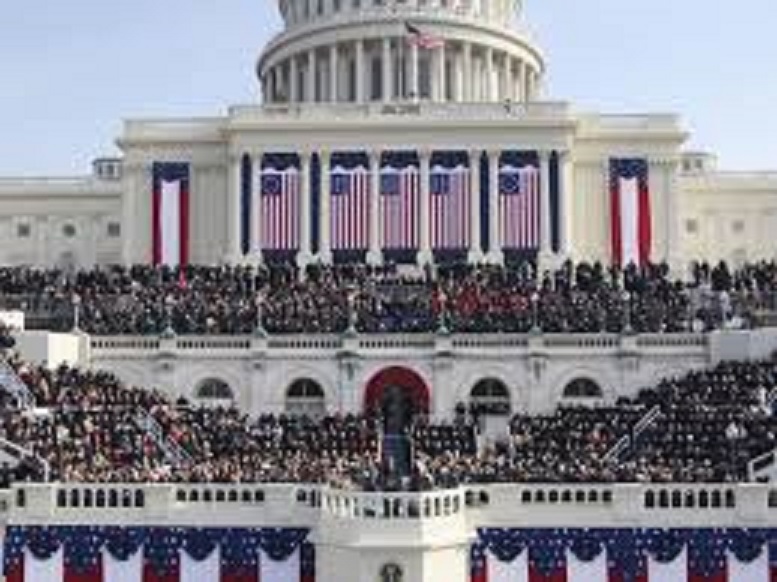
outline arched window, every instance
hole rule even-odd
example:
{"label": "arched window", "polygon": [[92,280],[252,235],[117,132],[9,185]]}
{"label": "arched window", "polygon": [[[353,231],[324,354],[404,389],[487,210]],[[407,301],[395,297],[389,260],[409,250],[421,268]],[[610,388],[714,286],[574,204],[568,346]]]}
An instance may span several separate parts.
{"label": "arched window", "polygon": [[588,378],[577,378],[569,383],[565,388],[563,394],[563,398],[603,398],[603,393],[601,387],[595,382]]}
{"label": "arched window", "polygon": [[295,380],[289,387],[286,394],[286,413],[293,416],[308,416],[314,418],[324,416],[326,412],[326,406],[324,390],[318,382],[307,378]]}
{"label": "arched window", "polygon": [[209,378],[200,383],[195,392],[195,398],[202,401],[213,402],[234,401],[234,394],[230,386],[222,380],[215,378]]}
{"label": "arched window", "polygon": [[470,395],[470,402],[472,406],[482,414],[504,416],[511,414],[511,405],[509,389],[502,381],[492,378],[488,378],[479,381],[472,389]]}

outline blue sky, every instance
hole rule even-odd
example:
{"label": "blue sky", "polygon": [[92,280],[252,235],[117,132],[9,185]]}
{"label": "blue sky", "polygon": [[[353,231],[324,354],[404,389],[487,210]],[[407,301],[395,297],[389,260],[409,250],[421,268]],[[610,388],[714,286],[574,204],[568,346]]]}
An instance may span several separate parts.
{"label": "blue sky", "polygon": [[[280,27],[272,0],[0,0],[0,175],[69,174],[86,172],[92,157],[115,153],[114,142],[123,118],[136,116],[207,115],[222,113],[229,104],[256,101],[259,90],[252,71],[259,49]],[[735,2],[700,0],[526,0],[528,23],[544,49],[549,63],[549,97],[570,100],[580,108],[617,112],[680,112],[693,135],[689,146],[718,152],[723,167],[734,169],[777,168],[777,0],[742,0]]]}

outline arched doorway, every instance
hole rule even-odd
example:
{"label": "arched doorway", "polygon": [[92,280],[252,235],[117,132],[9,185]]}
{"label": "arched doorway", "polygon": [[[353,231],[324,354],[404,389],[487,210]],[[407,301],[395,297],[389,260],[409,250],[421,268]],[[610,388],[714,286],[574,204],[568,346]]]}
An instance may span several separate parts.
{"label": "arched doorway", "polygon": [[195,390],[195,397],[199,404],[212,406],[231,405],[234,401],[234,392],[227,382],[217,378],[208,378],[200,383]]}
{"label": "arched doorway", "polygon": [[314,380],[307,378],[295,380],[289,387],[286,394],[286,413],[292,416],[307,416],[313,418],[319,418],[325,415],[326,411],[326,402],[324,390],[319,383]]}
{"label": "arched doorway", "polygon": [[401,367],[391,367],[378,372],[368,383],[365,392],[364,404],[365,412],[381,415],[384,419],[386,433],[398,433],[411,424],[416,415],[428,414],[430,409],[430,390],[426,383],[420,375],[410,369]]}
{"label": "arched doorway", "polygon": [[577,378],[569,383],[564,389],[563,394],[563,398],[568,399],[598,399],[603,397],[603,392],[600,386],[594,381],[589,378]]}
{"label": "arched doorway", "polygon": [[479,414],[490,416],[509,416],[511,412],[511,401],[508,387],[500,380],[493,378],[487,378],[481,380],[475,384],[470,393],[470,406]]}
{"label": "arched doorway", "polygon": [[497,437],[505,434],[508,420],[512,410],[510,391],[506,384],[500,380],[492,377],[482,379],[476,383],[470,391],[469,406],[472,416],[482,434],[491,437]]}

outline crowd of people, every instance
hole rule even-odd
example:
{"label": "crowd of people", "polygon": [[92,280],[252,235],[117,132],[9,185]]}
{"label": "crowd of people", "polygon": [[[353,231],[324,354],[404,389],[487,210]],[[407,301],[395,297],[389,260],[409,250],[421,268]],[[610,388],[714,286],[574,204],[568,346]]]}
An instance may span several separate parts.
{"label": "crowd of people", "polygon": [[146,334],[249,334],[260,328],[275,334],[316,333],[341,333],[350,328],[363,333],[390,332],[434,332],[442,326],[458,332],[619,332],[629,329],[639,332],[703,331],[725,325],[752,326],[756,309],[773,298],[777,287],[777,264],[762,263],[733,270],[726,265],[695,265],[686,280],[672,278],[666,265],[606,269],[602,264],[567,263],[555,271],[537,272],[530,262],[516,267],[455,265],[411,271],[390,264],[381,268],[364,266],[309,267],[303,272],[289,266],[261,267],[217,267],[189,266],[178,269],[146,266],[108,267],[72,272],[18,268],[0,268],[0,306],[26,309],[30,323],[65,332],[77,325],[86,332],[99,335]]}
{"label": "crowd of people", "polygon": [[[125,386],[111,374],[61,367],[52,371],[11,358],[7,360],[34,397],[35,407],[19,408],[5,394],[0,421],[0,437],[28,451],[15,467],[5,467],[0,474],[0,484],[48,479],[82,482],[120,482],[313,483],[368,490],[404,489],[421,490],[475,483],[520,482],[730,482],[748,479],[748,461],[777,447],[777,420],[771,411],[772,394],[777,386],[777,361],[754,363],[724,363],[712,369],[669,380],[605,407],[560,407],[550,415],[519,414],[506,418],[505,438],[483,444],[478,434],[479,418],[462,404],[448,423],[417,420],[402,432],[411,452],[410,463],[403,471],[384,449],[385,425],[379,415],[337,415],[318,418],[266,414],[253,418],[234,408],[196,406],[184,400],[173,400],[158,391]],[[637,434],[634,427],[651,411],[654,419]],[[628,436],[628,445],[612,455],[614,445]],[[171,450],[181,450],[181,457],[171,458]],[[158,430],[148,430],[150,421]]]}

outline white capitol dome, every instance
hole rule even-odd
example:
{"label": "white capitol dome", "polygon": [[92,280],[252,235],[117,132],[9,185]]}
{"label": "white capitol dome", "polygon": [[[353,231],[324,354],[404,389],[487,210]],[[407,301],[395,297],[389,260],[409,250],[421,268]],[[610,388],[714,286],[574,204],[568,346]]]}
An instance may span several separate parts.
{"label": "white capitol dome", "polygon": [[[522,0],[279,0],[279,6],[285,29],[269,43],[260,56],[257,71],[262,84],[264,102],[268,104],[344,102],[360,103],[417,100],[436,102],[527,102],[538,98],[545,66],[541,52],[521,28]],[[413,42],[413,30],[429,42]]]}

